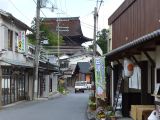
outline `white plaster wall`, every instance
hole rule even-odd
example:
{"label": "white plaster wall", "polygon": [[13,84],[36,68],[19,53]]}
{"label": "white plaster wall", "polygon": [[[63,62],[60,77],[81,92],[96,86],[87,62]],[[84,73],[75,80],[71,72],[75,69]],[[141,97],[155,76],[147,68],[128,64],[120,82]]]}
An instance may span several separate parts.
{"label": "white plaster wall", "polygon": [[110,30],[110,36],[111,40],[109,42],[109,46],[108,47],[110,52],[112,49],[112,26],[111,24],[109,28]]}
{"label": "white plaster wall", "polygon": [[[160,47],[159,45],[156,49],[155,55],[156,57],[155,61],[156,59],[156,64],[155,77],[155,91],[157,91],[160,85],[160,83],[157,83],[157,77],[156,79],[157,73],[156,72],[157,68],[160,68]],[[160,98],[155,97],[155,101],[159,101],[160,103]]]}
{"label": "white plaster wall", "polygon": [[15,47],[17,40],[15,36],[15,33],[19,33],[17,32],[24,30],[19,28],[20,27],[15,26],[14,21],[12,24],[11,22],[9,23],[0,18],[0,32],[1,40],[0,38],[1,45],[0,46],[0,50],[3,49],[8,49],[8,41],[7,43],[8,39],[8,29],[12,30],[13,32],[13,44],[12,48],[14,48],[11,50],[15,51],[15,49],[16,45]]}
{"label": "white plaster wall", "polygon": [[53,78],[52,81],[53,79],[52,84],[52,91],[55,92],[57,91],[57,85],[58,81],[57,83],[58,79],[57,75],[53,74]]}
{"label": "white plaster wall", "polygon": [[30,100],[33,100],[33,84],[34,86],[33,81],[33,76],[29,76],[29,94]]}
{"label": "white plaster wall", "polygon": [[4,25],[3,27],[0,23],[0,35],[1,39],[0,37],[0,44],[1,42],[0,47],[0,52],[4,47]]}
{"label": "white plaster wall", "polygon": [[37,98],[38,86],[38,80],[34,80],[34,98]]}
{"label": "white plaster wall", "polygon": [[83,56],[81,56],[73,58],[70,59],[69,65],[73,64],[77,64],[77,62],[91,62],[89,61],[93,58],[89,56],[86,57],[86,55]]}
{"label": "white plaster wall", "polygon": [[33,67],[31,66],[33,66],[33,62],[31,61],[27,61],[25,56],[23,54],[14,52],[15,51],[5,51],[4,54],[3,53],[0,59],[1,60],[6,62],[6,63],[18,65],[29,66]]}
{"label": "white plaster wall", "polygon": [[45,91],[43,91],[43,97],[48,97],[49,95],[49,75],[45,75],[45,84],[46,88],[45,86]]}

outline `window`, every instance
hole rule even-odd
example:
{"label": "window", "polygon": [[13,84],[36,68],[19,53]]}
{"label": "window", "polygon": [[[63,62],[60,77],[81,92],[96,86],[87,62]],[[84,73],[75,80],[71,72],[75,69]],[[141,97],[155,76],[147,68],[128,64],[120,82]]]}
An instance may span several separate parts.
{"label": "window", "polygon": [[160,68],[158,68],[157,71],[157,83],[160,83]]}
{"label": "window", "polygon": [[13,31],[9,30],[8,31],[8,50],[12,50],[13,42]]}
{"label": "window", "polygon": [[18,38],[18,33],[15,33],[15,51],[18,52],[18,46],[17,42]]}

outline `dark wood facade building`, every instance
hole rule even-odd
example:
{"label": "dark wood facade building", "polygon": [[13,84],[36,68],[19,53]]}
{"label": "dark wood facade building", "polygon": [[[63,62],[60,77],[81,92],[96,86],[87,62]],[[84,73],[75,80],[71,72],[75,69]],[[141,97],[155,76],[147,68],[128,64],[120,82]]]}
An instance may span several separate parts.
{"label": "dark wood facade building", "polygon": [[[69,55],[79,51],[83,51],[84,50],[82,46],[80,45],[83,43],[89,41],[91,41],[91,39],[84,36],[83,35],[81,28],[79,17],[68,17],[64,18],[44,18],[43,21],[44,24],[47,25],[50,30],[51,31],[58,34],[59,31],[59,35],[63,37],[64,42],[59,47],[60,49],[60,53],[69,54]],[[53,48],[53,52],[57,52],[57,48],[55,45]]]}
{"label": "dark wood facade building", "polygon": [[[111,63],[113,68],[113,76],[112,81],[113,79],[112,92],[112,98],[116,90],[117,81],[120,74],[123,79],[122,92],[122,111],[123,115],[128,116],[132,105],[139,104],[147,105],[148,104],[155,104],[159,107],[160,100],[157,96],[157,92],[159,88],[159,77],[158,71],[160,67],[159,63],[159,59],[160,55],[158,54],[160,51],[159,44],[160,46],[160,13],[160,0],[125,0],[122,4],[112,15],[109,19],[108,22],[112,29],[112,50],[106,54],[106,58],[107,62]],[[132,87],[130,84],[130,78],[124,78],[122,74],[124,70],[123,65],[125,57],[126,58],[130,59],[134,64],[136,66],[140,69],[140,76],[138,80],[139,87]],[[133,79],[134,82],[134,78]]]}

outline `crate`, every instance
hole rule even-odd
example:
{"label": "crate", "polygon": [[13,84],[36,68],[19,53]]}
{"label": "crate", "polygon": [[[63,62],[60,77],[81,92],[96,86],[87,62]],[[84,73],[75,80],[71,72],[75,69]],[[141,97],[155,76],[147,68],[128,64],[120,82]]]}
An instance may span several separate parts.
{"label": "crate", "polygon": [[[153,105],[131,105],[131,116],[133,120],[140,120],[138,119],[137,110],[140,108],[147,108],[145,109],[150,108],[155,109],[155,106]],[[142,114],[141,113],[141,115],[142,115]],[[142,119],[142,116],[141,117]]]}
{"label": "crate", "polygon": [[142,113],[142,120],[148,120],[148,118],[152,112],[154,110],[144,110]]}
{"label": "crate", "polygon": [[137,120],[142,120],[142,115],[143,111],[148,110],[154,111],[153,110],[156,108],[154,107],[149,108],[145,107],[147,108],[143,107],[141,108],[137,108]]}

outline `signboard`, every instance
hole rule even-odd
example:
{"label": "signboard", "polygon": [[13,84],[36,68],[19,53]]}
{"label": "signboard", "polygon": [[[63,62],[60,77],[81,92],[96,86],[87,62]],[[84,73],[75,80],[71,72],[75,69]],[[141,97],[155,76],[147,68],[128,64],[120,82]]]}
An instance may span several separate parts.
{"label": "signboard", "polygon": [[18,52],[23,53],[25,52],[25,46],[26,40],[25,35],[25,31],[20,31],[18,34],[18,38],[17,43],[18,47],[17,45],[18,49]]}
{"label": "signboard", "polygon": [[103,101],[106,97],[106,88],[105,73],[105,57],[97,57],[94,59],[95,71],[95,75],[96,89],[96,96],[97,98],[101,98]]}

